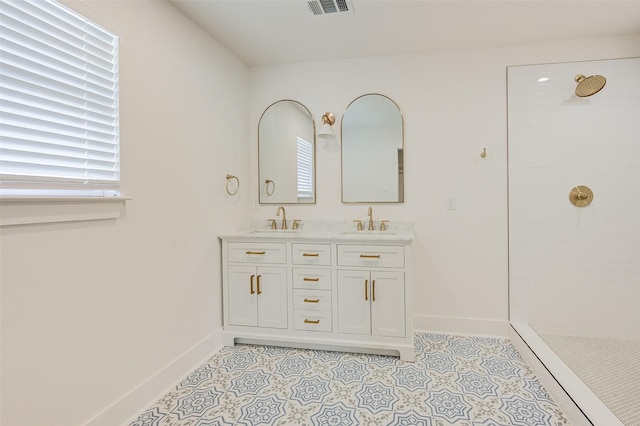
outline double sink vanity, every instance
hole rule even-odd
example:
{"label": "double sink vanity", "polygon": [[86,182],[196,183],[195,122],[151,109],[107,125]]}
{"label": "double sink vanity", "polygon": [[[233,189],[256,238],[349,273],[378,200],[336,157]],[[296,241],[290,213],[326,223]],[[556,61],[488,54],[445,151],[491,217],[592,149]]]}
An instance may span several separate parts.
{"label": "double sink vanity", "polygon": [[375,226],[369,209],[369,222],[360,228],[358,222],[324,221],[299,222],[295,229],[285,216],[278,222],[280,228],[272,229],[274,222],[255,223],[250,231],[220,236],[222,251],[224,330],[225,344],[244,343],[258,343],[314,349],[348,351],[400,356],[402,360],[414,360],[410,284],[410,254],[413,233],[411,224],[399,222]]}
{"label": "double sink vanity", "polygon": [[414,360],[411,297],[411,246],[413,239],[412,224],[395,221],[374,221],[371,206],[366,220],[344,221],[315,221],[287,220],[283,204],[316,204],[316,139],[321,137],[322,149],[330,151],[337,147],[341,150],[342,203],[404,203],[404,121],[398,105],[383,94],[370,93],[358,97],[348,104],[341,120],[340,144],[330,126],[336,121],[333,113],[324,113],[322,130],[317,133],[316,123],[309,109],[299,102],[287,99],[274,102],[264,110],[258,124],[258,203],[278,205],[275,218],[253,223],[250,230],[221,236],[222,249],[224,336],[226,346],[239,342],[393,355],[405,360]]}

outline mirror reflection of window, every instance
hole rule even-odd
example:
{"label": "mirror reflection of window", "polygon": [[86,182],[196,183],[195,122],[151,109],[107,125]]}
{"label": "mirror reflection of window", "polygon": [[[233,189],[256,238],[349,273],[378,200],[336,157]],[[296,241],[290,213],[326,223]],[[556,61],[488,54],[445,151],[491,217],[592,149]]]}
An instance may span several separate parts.
{"label": "mirror reflection of window", "polygon": [[313,198],[313,145],[299,136],[297,138],[297,178],[298,200],[303,203],[306,200]]}
{"label": "mirror reflection of window", "polygon": [[342,122],[342,197],[343,203],[360,202],[398,203],[404,201],[403,121],[401,113],[394,101],[384,95],[368,94],[355,99],[348,107],[344,114]]}
{"label": "mirror reflection of window", "polygon": [[315,124],[312,116],[308,109],[297,101],[289,100],[282,100],[274,103],[265,110],[258,124],[258,151],[259,203],[264,204],[292,204],[303,203],[310,204],[315,203]]}

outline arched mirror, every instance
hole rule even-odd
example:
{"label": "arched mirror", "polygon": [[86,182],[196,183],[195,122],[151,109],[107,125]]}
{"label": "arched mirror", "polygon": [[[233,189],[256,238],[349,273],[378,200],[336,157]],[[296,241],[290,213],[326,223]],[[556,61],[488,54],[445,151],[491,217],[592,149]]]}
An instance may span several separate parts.
{"label": "arched mirror", "polygon": [[258,127],[258,133],[259,203],[264,204],[280,204],[315,203],[315,123],[309,110],[301,103],[291,100],[282,100],[274,103],[265,110],[260,119]]}
{"label": "arched mirror", "polygon": [[378,94],[367,94],[357,98],[349,104],[342,118],[342,203],[404,203],[403,152],[404,137],[402,113],[396,103],[386,96]]}

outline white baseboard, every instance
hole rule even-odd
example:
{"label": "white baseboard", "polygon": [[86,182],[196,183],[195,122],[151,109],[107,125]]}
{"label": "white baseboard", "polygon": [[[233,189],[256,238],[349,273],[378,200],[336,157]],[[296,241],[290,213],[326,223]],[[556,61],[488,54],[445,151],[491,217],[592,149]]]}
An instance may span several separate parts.
{"label": "white baseboard", "polygon": [[140,412],[174,387],[178,381],[201,364],[209,357],[223,346],[222,329],[219,329],[192,347],[139,385],[132,389],[96,416],[87,422],[85,426],[109,426],[129,424]]}
{"label": "white baseboard", "polygon": [[461,318],[414,315],[413,320],[414,331],[442,332],[440,333],[469,335],[488,336],[504,338],[508,338],[509,334],[509,322],[506,320],[495,320],[471,318]]}

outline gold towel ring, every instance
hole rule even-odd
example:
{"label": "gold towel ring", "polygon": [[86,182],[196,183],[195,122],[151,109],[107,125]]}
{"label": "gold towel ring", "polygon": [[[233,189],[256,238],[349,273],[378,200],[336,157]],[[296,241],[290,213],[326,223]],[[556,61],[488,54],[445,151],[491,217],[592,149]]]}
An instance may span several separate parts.
{"label": "gold towel ring", "polygon": [[[225,186],[226,191],[230,196],[234,196],[238,193],[240,184],[239,185],[239,180],[236,176],[228,174],[226,176],[227,181],[226,182],[226,188]],[[237,181],[236,182],[236,187],[235,191],[231,192],[229,188],[230,186],[230,181],[232,181],[233,180]]]}
{"label": "gold towel ring", "polygon": [[[265,182],[265,190],[267,195],[269,196],[273,195],[273,194],[275,190],[275,183],[273,180],[267,179]],[[271,191],[269,191],[269,186],[271,183]]]}

